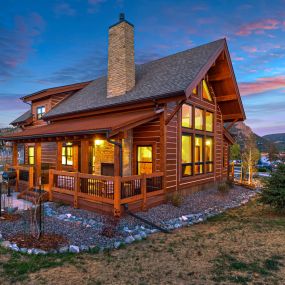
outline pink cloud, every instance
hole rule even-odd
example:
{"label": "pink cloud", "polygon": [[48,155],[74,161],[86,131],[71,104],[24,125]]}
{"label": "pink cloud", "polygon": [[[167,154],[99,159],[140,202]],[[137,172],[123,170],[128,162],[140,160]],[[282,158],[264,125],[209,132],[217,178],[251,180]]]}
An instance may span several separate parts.
{"label": "pink cloud", "polygon": [[244,59],[244,57],[233,57],[233,60],[238,61],[243,61]]}
{"label": "pink cloud", "polygon": [[253,33],[262,33],[266,30],[274,30],[278,29],[280,25],[280,21],[279,21],[275,19],[265,19],[260,21],[249,23],[241,27],[236,33],[236,35],[245,36],[245,35],[249,35]]}
{"label": "pink cloud", "polygon": [[250,95],[256,94],[278,89],[285,88],[285,76],[281,75],[278,75],[280,76],[258,78],[258,79],[252,82],[244,82],[239,84],[240,92],[241,90],[241,95],[245,96]]}
{"label": "pink cloud", "polygon": [[246,46],[242,47],[243,50],[250,53],[254,53],[258,52],[258,49],[255,47]]}

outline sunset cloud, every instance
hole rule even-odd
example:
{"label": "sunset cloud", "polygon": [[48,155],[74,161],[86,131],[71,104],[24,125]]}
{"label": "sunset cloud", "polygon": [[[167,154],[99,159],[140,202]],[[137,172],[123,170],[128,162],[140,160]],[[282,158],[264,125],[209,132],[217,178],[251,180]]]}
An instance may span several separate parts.
{"label": "sunset cloud", "polygon": [[241,90],[241,95],[245,96],[250,95],[257,94],[273,90],[282,89],[280,88],[285,88],[285,76],[281,75],[280,76],[268,77],[264,77],[256,79],[256,81],[250,82],[243,82],[239,84],[240,92]]}
{"label": "sunset cloud", "polygon": [[266,19],[259,21],[250,23],[243,26],[236,32],[236,35],[242,36],[249,35],[253,33],[258,34],[262,33],[266,30],[276,30],[278,29],[280,25],[280,21],[279,21],[275,19]]}

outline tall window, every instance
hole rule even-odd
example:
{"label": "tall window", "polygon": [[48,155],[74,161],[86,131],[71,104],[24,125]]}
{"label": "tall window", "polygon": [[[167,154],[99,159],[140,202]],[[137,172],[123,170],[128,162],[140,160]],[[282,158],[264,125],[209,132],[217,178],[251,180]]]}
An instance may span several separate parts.
{"label": "tall window", "polygon": [[42,118],[45,113],[45,107],[43,106],[41,106],[37,108],[37,118],[38,120],[42,119]]}
{"label": "tall window", "polygon": [[195,174],[202,174],[203,172],[203,137],[201,136],[195,136],[195,170]]}
{"label": "tall window", "polygon": [[211,102],[213,101],[213,100],[210,93],[208,86],[205,80],[203,80],[202,83],[202,98]]}
{"label": "tall window", "polygon": [[182,153],[181,159],[182,161],[182,175],[183,177],[192,175],[192,137],[191,135],[183,134],[182,137],[182,147],[181,145]]}
{"label": "tall window", "polygon": [[153,165],[152,150],[152,146],[138,146],[137,149],[137,171],[138,175],[145,174],[151,174],[153,171]]}
{"label": "tall window", "polygon": [[66,165],[71,166],[73,165],[73,147],[72,143],[67,143],[63,146],[62,147],[62,165]]}
{"label": "tall window", "polygon": [[199,130],[203,130],[204,120],[203,115],[204,111],[203,110],[199,108],[195,108],[195,129]]}
{"label": "tall window", "polygon": [[28,149],[28,164],[33,165],[34,165],[35,161],[35,150],[34,146],[29,146]]}
{"label": "tall window", "polygon": [[185,104],[182,107],[182,127],[191,128],[192,128],[192,106]]}
{"label": "tall window", "polygon": [[213,132],[213,113],[206,111],[206,131],[211,132]]}
{"label": "tall window", "polygon": [[207,137],[205,143],[205,171],[206,173],[210,173],[213,172],[213,138],[211,137]]}

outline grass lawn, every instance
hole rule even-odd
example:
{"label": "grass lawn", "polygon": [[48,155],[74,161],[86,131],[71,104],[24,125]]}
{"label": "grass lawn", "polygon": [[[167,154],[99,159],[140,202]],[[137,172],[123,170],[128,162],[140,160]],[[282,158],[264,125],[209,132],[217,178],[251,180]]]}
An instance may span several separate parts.
{"label": "grass lawn", "polygon": [[160,233],[153,235],[148,239],[114,251],[101,253],[90,253],[75,255],[70,254],[42,256],[29,256],[0,249],[0,284],[49,284],[171,284],[285,284],[285,216],[279,215],[253,202],[244,206],[213,218],[202,224],[197,225],[177,230],[171,234],[164,234]]}

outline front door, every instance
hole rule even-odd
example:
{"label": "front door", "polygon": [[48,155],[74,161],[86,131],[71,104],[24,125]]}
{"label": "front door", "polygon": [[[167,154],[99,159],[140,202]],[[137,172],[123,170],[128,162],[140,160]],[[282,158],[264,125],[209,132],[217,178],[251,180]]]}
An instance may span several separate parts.
{"label": "front door", "polygon": [[150,145],[143,146],[141,145],[142,146],[137,146],[137,173],[138,175],[145,174],[151,174],[153,171],[153,147]]}

